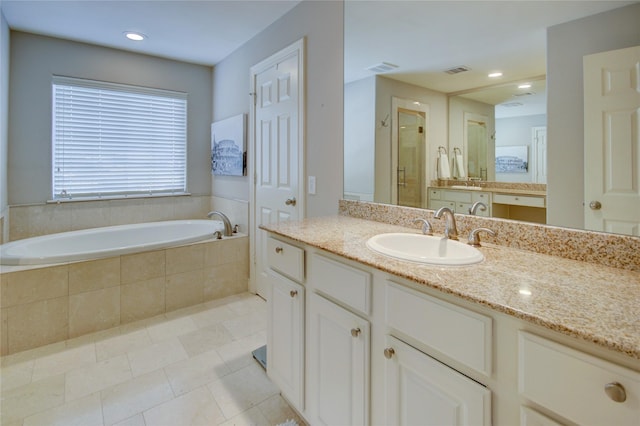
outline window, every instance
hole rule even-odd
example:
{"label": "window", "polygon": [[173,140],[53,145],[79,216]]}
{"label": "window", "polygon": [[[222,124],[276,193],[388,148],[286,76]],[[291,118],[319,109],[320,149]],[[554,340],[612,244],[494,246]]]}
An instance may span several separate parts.
{"label": "window", "polygon": [[52,173],[53,199],[114,197],[132,195],[176,194],[186,192],[186,118],[187,96],[183,93],[62,77],[53,77]]}

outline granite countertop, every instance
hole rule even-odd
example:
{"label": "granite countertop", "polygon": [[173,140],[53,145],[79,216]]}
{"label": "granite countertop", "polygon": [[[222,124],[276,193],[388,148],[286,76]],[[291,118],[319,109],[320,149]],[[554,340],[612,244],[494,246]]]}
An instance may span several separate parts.
{"label": "granite countertop", "polygon": [[345,216],[331,216],[262,226],[264,230],[316,247],[412,281],[462,298],[524,320],[601,346],[640,360],[640,273],[636,272],[484,243],[480,250],[486,258],[482,263],[468,266],[441,266],[425,265],[395,259],[370,251],[365,244],[367,239],[377,234],[391,232],[420,233],[415,229]]}
{"label": "granite countertop", "polygon": [[431,186],[428,188],[442,189],[458,191],[465,191],[465,190],[477,192],[488,192],[511,195],[521,195],[542,196],[546,196],[546,191],[540,191],[528,189],[512,189],[506,188],[484,187],[479,187],[482,189],[472,189],[473,187],[467,189],[463,188],[453,188],[450,186]]}

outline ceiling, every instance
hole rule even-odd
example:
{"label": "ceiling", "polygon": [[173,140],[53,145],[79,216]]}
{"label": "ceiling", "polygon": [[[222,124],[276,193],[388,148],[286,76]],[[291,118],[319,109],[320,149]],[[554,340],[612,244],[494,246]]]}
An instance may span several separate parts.
{"label": "ceiling", "polygon": [[[1,7],[10,28],[17,30],[94,44],[205,65],[213,66],[262,31],[298,4],[300,0],[238,0],[234,1],[212,0],[203,1],[181,0],[176,1],[142,0],[119,1],[113,0],[83,0],[69,1],[47,0],[42,1],[22,0],[1,0]],[[140,43],[131,41],[123,36],[124,31],[138,31],[149,37]]]}

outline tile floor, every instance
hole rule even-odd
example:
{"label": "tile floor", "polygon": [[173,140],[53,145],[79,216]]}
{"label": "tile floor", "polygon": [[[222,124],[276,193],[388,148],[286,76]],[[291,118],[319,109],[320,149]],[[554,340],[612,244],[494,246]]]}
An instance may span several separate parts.
{"label": "tile floor", "polygon": [[4,357],[0,369],[1,390],[0,423],[4,426],[61,425],[68,426],[119,425],[123,426],[252,425],[275,425],[294,418],[300,425],[304,424],[280,396],[278,391],[251,355],[251,351],[266,343],[266,303],[259,297],[246,293],[165,314],[157,317]]}

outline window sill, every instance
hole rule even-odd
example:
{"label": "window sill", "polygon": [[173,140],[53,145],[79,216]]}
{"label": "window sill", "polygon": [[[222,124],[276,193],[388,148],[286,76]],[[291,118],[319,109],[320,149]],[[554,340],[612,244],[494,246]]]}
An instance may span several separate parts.
{"label": "window sill", "polygon": [[57,204],[73,202],[107,201],[114,200],[129,200],[138,199],[157,198],[172,197],[191,196],[191,193],[186,192],[182,193],[173,193],[151,194],[146,195],[142,194],[120,195],[107,196],[89,197],[75,197],[55,199],[46,201],[47,204]]}

